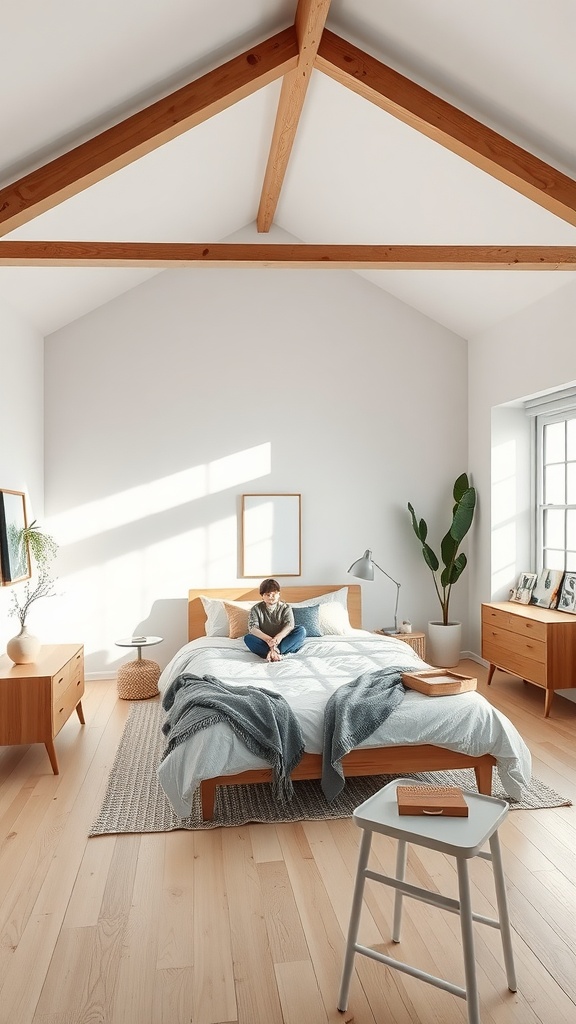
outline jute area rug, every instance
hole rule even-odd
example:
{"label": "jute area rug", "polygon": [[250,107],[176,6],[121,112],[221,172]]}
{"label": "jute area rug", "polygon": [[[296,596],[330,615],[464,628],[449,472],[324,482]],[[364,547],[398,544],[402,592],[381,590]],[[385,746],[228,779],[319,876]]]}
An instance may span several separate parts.
{"label": "jute area rug", "polygon": [[[133,702],[110,774],[103,804],[89,834],[95,836],[104,834],[162,832],[180,829],[197,830],[259,822],[263,823],[350,817],[357,806],[394,777],[386,775],[348,779],[343,794],[329,806],[324,799],[319,781],[299,781],[294,784],[295,794],[290,804],[281,805],[274,799],[271,786],[267,784],[244,786],[222,786],[217,789],[214,819],[210,821],[202,821],[197,793],[191,817],[182,820],[173,811],[158,781],[157,770],[165,742],[161,729],[164,713],[158,700]],[[520,802],[509,801],[511,808],[535,809],[570,805],[571,801],[563,797],[534,777]],[[455,785],[465,789],[476,789],[474,773],[470,768],[452,772],[416,773],[412,776],[416,782],[430,782],[436,785]],[[492,794],[507,799],[495,771]]]}

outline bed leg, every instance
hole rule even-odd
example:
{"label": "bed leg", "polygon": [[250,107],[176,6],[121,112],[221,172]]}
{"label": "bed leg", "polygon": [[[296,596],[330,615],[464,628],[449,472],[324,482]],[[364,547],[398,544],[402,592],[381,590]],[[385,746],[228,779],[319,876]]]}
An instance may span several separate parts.
{"label": "bed leg", "polygon": [[203,821],[213,820],[216,785],[210,780],[205,780],[200,785],[200,794]]}
{"label": "bed leg", "polygon": [[479,793],[490,796],[492,793],[492,764],[479,764],[474,769],[478,791]]}

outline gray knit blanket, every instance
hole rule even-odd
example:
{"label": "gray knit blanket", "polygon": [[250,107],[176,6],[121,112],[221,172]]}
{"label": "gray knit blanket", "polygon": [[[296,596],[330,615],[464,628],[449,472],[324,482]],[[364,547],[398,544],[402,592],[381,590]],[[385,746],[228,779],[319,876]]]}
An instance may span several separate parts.
{"label": "gray knit blanket", "polygon": [[403,700],[406,691],[402,682],[402,672],[413,671],[413,665],[405,668],[395,666],[364,673],[355,680],[341,686],[330,697],[325,707],[324,726],[322,775],[321,785],[328,802],[332,802],[344,788],[345,782],[341,761],[344,756],[374,733],[379,726]]}
{"label": "gray knit blanket", "polygon": [[182,674],[171,683],[164,694],[162,705],[167,714],[162,730],[168,739],[162,760],[177,746],[200,731],[219,722],[226,722],[252,753],[271,764],[275,797],[281,802],[289,801],[294,793],[290,774],[299,762],[304,752],[304,742],[298,721],[286,700],[281,695],[262,688],[247,686],[231,686],[210,675],[202,676]]}

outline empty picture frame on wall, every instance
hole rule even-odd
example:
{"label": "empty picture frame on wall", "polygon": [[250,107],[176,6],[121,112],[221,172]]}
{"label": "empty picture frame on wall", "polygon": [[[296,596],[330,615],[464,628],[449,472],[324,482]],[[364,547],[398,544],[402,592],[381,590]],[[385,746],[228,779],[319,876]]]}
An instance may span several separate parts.
{"label": "empty picture frame on wall", "polygon": [[263,578],[277,576],[301,576],[301,494],[243,494],[242,499],[241,526],[241,561],[240,576],[245,577]]}
{"label": "empty picture frame on wall", "polygon": [[561,611],[576,614],[576,572],[566,572],[563,580],[557,607]]}
{"label": "empty picture frame on wall", "polygon": [[28,544],[23,539],[23,532],[27,526],[25,496],[23,492],[1,489],[0,494],[0,581],[2,585],[9,585],[31,577],[31,567]]}

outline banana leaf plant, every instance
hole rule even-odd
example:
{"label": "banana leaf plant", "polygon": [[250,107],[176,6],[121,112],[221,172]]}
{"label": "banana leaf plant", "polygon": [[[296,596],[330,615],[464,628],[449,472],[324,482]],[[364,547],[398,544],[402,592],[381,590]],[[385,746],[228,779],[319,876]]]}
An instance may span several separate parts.
{"label": "banana leaf plant", "polygon": [[441,550],[442,568],[440,573],[440,560],[427,542],[428,526],[424,519],[417,519],[412,505],[408,503],[408,510],[411,516],[413,529],[422,546],[422,553],[426,564],[431,571],[435,588],[442,610],[442,624],[449,625],[449,605],[452,587],[460,577],[467,564],[466,554],[458,551],[462,541],[470,529],[473,521],[476,504],[476,489],[470,485],[467,474],[463,473],[455,481],[453,492],[454,504],[452,512],[452,521],[449,529],[441,542]]}

